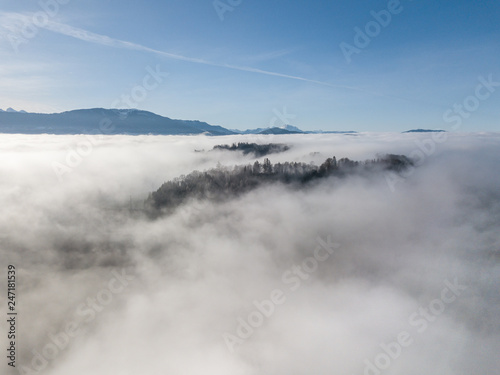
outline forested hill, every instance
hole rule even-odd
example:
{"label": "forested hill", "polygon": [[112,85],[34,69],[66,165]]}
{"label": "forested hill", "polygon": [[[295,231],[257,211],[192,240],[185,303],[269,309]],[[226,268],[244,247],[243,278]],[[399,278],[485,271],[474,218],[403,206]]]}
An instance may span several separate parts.
{"label": "forested hill", "polygon": [[234,166],[233,168],[219,167],[203,172],[195,171],[189,174],[164,183],[157,191],[151,193],[146,203],[148,207],[154,210],[168,210],[173,209],[189,199],[202,199],[221,200],[228,197],[233,197],[249,191],[265,184],[278,183],[300,187],[317,180],[335,176],[340,178],[351,174],[376,173],[383,171],[392,171],[399,172],[404,170],[413,164],[410,159],[402,155],[387,155],[381,158],[360,162],[343,158],[337,161],[335,157],[329,158],[319,166],[305,163],[289,162],[272,164],[267,158],[260,164],[258,160],[254,164]]}
{"label": "forested hill", "polygon": [[273,143],[265,144],[261,144],[242,142],[238,143],[233,143],[231,146],[227,145],[217,145],[213,147],[213,150],[241,151],[245,155],[252,154],[256,157],[262,157],[268,155],[268,154],[284,152],[290,149],[290,146],[283,144],[277,144]]}

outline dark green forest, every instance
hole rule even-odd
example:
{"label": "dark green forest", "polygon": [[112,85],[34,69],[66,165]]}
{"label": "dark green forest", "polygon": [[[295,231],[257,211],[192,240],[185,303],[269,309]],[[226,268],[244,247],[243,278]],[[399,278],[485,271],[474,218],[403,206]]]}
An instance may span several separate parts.
{"label": "dark green forest", "polygon": [[278,183],[298,188],[304,187],[322,179],[331,178],[343,178],[352,174],[375,173],[386,171],[400,172],[414,164],[407,156],[390,154],[379,158],[360,162],[344,158],[337,160],[335,156],[327,159],[319,166],[312,164],[297,162],[273,163],[266,157],[262,163],[256,160],[253,164],[243,165],[237,165],[231,168],[220,166],[203,172],[195,171],[187,175],[183,175],[165,183],[156,191],[151,193],[145,204],[153,211],[171,210],[189,199],[208,199],[217,201],[237,196],[267,184],[274,184]]}
{"label": "dark green forest", "polygon": [[241,142],[237,143],[233,143],[231,146],[227,145],[218,145],[214,146],[213,150],[241,151],[245,154],[243,155],[252,154],[256,157],[262,157],[270,154],[284,152],[290,149],[290,146],[283,144],[270,143],[268,144],[260,144],[252,143]]}

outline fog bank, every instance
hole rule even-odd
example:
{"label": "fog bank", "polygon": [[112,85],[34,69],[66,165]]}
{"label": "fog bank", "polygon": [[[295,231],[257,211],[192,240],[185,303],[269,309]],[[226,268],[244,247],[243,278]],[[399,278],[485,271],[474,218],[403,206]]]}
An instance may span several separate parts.
{"label": "fog bank", "polygon": [[[90,140],[85,136],[56,136],[0,135],[0,202],[4,213],[0,218],[0,262],[4,271],[9,263],[17,267],[18,323],[17,366],[10,373],[79,374],[288,374],[495,374],[500,366],[497,353],[500,348],[500,302],[498,293],[500,249],[500,135],[495,133],[450,134],[438,143],[430,134],[361,133],[356,135],[221,136],[106,136]],[[294,189],[275,183],[223,201],[189,200],[169,214],[152,219],[141,212],[142,202],[165,182],[197,170],[263,161],[250,154],[211,149],[216,145],[240,142],[287,144],[291,149],[266,156],[273,162],[313,162],[318,166],[331,156],[356,160],[374,159],[383,154],[403,154],[415,159],[417,166],[401,176],[389,173],[324,180],[306,189]],[[6,294],[1,295],[0,304],[7,306]],[[1,329],[6,332],[8,323],[2,318]]]}

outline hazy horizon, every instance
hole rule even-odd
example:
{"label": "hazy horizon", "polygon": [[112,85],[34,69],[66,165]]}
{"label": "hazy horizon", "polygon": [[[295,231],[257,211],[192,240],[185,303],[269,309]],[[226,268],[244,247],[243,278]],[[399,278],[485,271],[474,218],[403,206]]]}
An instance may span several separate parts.
{"label": "hazy horizon", "polygon": [[[455,125],[454,117],[459,116],[466,131],[498,131],[499,83],[500,4],[496,1],[419,2],[410,0],[327,2],[319,0],[305,2],[220,0],[185,2],[174,0],[125,5],[115,0],[106,2],[49,0],[27,4],[2,0],[0,4],[0,75],[0,105],[35,112],[59,112],[79,108],[135,107],[172,118],[197,119],[226,127],[246,128],[265,127],[274,124],[291,123],[305,130],[351,128],[361,131],[401,131],[418,127],[445,128]],[[488,87],[477,90],[485,81]]]}
{"label": "hazy horizon", "polygon": [[[486,131],[468,130],[461,128],[461,121],[457,122],[452,126],[448,126],[448,128],[429,128],[422,125],[418,127],[405,129],[400,131],[379,131],[375,130],[367,131],[359,131],[355,129],[350,129],[339,127],[334,129],[324,130],[326,129],[315,128],[312,130],[304,130],[294,125],[293,121],[290,123],[285,123],[277,124],[276,122],[272,122],[266,126],[263,127],[243,128],[235,126],[229,127],[225,127],[225,129],[242,131],[261,128],[284,128],[288,126],[296,127],[305,132],[318,131],[354,131],[357,133],[400,133],[407,132],[411,130],[433,130],[446,131],[456,133],[468,133],[472,134],[479,133],[498,133],[500,130]],[[34,114],[58,114],[66,112],[97,109],[111,110],[126,111],[135,111],[133,110],[149,112],[159,116],[159,114],[149,111],[133,108],[104,108],[100,107],[92,108],[77,108],[66,111],[58,112],[28,112],[22,109],[16,109],[9,107],[12,111],[11,112]],[[173,120],[196,121],[207,122],[202,119],[175,119]],[[146,132],[141,132],[138,127],[138,135],[142,134],[144,135],[149,134]],[[160,115],[160,116],[172,119],[171,117]],[[218,124],[210,124],[208,125],[221,126]],[[9,112],[6,110],[0,109],[2,112]]]}

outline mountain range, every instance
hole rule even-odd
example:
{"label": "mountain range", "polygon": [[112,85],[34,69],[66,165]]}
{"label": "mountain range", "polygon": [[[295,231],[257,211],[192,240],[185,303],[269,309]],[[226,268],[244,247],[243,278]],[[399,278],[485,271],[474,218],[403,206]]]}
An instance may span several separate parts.
{"label": "mountain range", "polygon": [[0,109],[0,133],[47,134],[93,134],[97,133],[112,134],[125,134],[136,135],[143,134],[166,135],[188,135],[203,134],[216,136],[242,134],[294,134],[317,133],[357,133],[353,131],[326,132],[320,131],[304,131],[292,125],[285,125],[281,127],[248,129],[244,131],[226,128],[199,121],[172,119],[146,111],[134,109],[106,109],[102,108],[82,109],[50,114],[30,113],[9,108],[5,111]]}
{"label": "mountain range", "polygon": [[[21,134],[94,134],[98,133],[109,134],[121,134],[138,135],[142,134],[165,135],[190,135],[203,134],[215,136],[243,134],[353,134],[357,131],[304,131],[292,125],[284,125],[280,127],[257,128],[244,130],[230,129],[196,120],[185,120],[173,119],[150,112],[136,109],[108,109],[100,108],[72,110],[60,113],[45,114],[37,113],[29,113],[23,110],[16,111],[12,107],[5,110],[0,109],[0,133]],[[444,130],[414,129],[403,133],[416,133],[436,132]]]}
{"label": "mountain range", "polygon": [[17,111],[10,107],[8,108],[4,111],[5,110],[0,109],[0,112],[18,113],[27,113],[27,112],[23,110]]}

